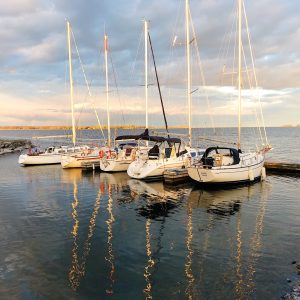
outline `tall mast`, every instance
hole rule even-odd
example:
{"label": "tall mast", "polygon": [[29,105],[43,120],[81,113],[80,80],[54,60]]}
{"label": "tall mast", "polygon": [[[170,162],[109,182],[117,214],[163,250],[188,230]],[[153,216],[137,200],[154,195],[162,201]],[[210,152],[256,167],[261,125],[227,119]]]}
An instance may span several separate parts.
{"label": "tall mast", "polygon": [[241,35],[242,27],[241,23],[242,11],[242,0],[238,0],[238,111],[238,133],[237,148],[240,149],[241,147],[241,79],[242,81],[241,74],[241,65],[242,45],[242,39]]}
{"label": "tall mast", "polygon": [[67,28],[68,46],[68,51],[69,67],[69,71],[70,89],[70,95],[71,105],[72,123],[72,140],[74,147],[76,143],[76,133],[75,126],[74,109],[73,90],[73,85],[72,68],[72,64],[71,45],[71,36],[70,31],[71,33],[70,24],[68,20],[67,23]]}
{"label": "tall mast", "polygon": [[155,72],[157,84],[158,89],[161,103],[163,115],[166,129],[168,136],[169,137],[170,137],[169,134],[168,126],[166,116],[163,102],[162,97],[158,75],[156,65],[154,54],[154,53],[150,36],[149,32],[148,31],[149,42],[152,56]]}
{"label": "tall mast", "polygon": [[145,108],[146,118],[146,122],[145,127],[148,128],[148,21],[146,20],[144,20],[144,35],[145,47],[144,45],[145,51],[144,57],[145,61],[145,104],[146,110]]}
{"label": "tall mast", "polygon": [[190,43],[189,24],[189,0],[185,0],[185,10],[186,30],[186,53],[187,73],[187,88],[188,108],[188,126],[189,142],[189,146],[193,145],[192,144],[192,139],[191,120],[191,79],[190,60]]}
{"label": "tall mast", "polygon": [[104,36],[104,45],[105,63],[105,67],[106,85],[106,93],[107,111],[107,139],[108,147],[112,146],[111,145],[111,141],[110,126],[110,121],[109,104],[109,100],[108,81],[108,37],[106,33]]}

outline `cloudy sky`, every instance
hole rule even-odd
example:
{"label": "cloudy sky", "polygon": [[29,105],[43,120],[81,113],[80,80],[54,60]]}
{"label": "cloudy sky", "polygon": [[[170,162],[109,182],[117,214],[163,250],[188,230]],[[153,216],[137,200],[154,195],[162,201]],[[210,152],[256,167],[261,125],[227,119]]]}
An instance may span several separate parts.
{"label": "cloudy sky", "polygon": [[[107,32],[109,39],[110,58],[109,69],[111,118],[113,124],[144,124],[145,120],[143,56],[143,18],[150,20],[150,31],[164,100],[169,123],[173,125],[184,125],[187,121],[187,113],[184,36],[184,0],[134,0],[130,1],[116,0],[12,0],[2,1],[0,8],[0,125],[55,125],[70,124],[70,106],[68,76],[66,18],[70,20],[79,53],[91,93],[90,97],[86,86],[74,43],[73,44],[76,119],[79,124],[97,124],[92,107],[96,108],[102,123],[106,123],[105,80],[103,66],[103,33]],[[255,1],[245,0],[246,7],[255,61],[259,90],[251,92],[244,79],[243,105],[244,125],[251,125],[249,120],[255,109],[256,100],[253,94],[260,95],[266,126],[279,126],[287,124],[300,124],[300,0],[265,0]],[[193,77],[193,126],[218,126],[235,125],[237,108],[236,91],[231,87],[232,61],[234,37],[230,33],[235,27],[233,15],[235,0],[190,0],[190,6],[196,37],[191,43],[192,52],[191,57]],[[150,125],[162,125],[163,120],[152,66],[149,76]],[[254,72],[247,75],[245,66],[243,70],[244,77],[254,78]],[[246,58],[249,49],[244,38],[244,52]],[[197,45],[201,56],[201,69],[196,50]],[[203,83],[200,69],[206,79]],[[248,67],[252,62],[247,57]]]}

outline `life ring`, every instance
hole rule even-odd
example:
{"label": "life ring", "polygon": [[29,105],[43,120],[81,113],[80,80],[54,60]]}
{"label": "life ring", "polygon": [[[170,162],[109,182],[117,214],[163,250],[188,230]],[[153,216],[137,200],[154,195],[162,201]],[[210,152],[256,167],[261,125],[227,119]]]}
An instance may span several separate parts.
{"label": "life ring", "polygon": [[102,150],[100,150],[99,153],[99,157],[102,159],[104,155],[104,151]]}

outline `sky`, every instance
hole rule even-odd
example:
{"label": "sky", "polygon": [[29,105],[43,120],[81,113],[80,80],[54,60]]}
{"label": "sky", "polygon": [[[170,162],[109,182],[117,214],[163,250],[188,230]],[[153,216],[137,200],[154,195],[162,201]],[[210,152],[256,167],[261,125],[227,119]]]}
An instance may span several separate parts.
{"label": "sky", "polygon": [[[145,125],[143,19],[149,20],[150,31],[167,118],[170,125],[187,125],[186,59],[185,55],[184,0],[135,0],[129,1],[117,0],[9,0],[0,4],[0,126],[17,125],[71,125],[71,111],[69,89],[66,19],[70,21],[75,39],[72,43],[75,112],[76,122],[80,125],[96,125],[95,108],[103,125],[107,122],[103,44],[103,38],[105,31],[109,37],[109,102],[111,123],[116,125],[130,124]],[[254,72],[247,73],[243,66],[242,120],[244,126],[252,126],[252,116],[261,109],[256,105],[259,97],[266,126],[300,125],[300,0],[264,0],[256,1],[244,0],[255,64],[258,90],[250,90],[246,83],[248,77],[254,82]],[[195,35],[190,27],[192,78],[192,126],[235,126],[237,122],[237,90],[230,85],[237,68],[232,69],[235,39],[231,29],[235,32],[234,14],[235,0],[190,0],[190,9]],[[149,62],[149,126],[163,125],[163,118],[151,58]],[[251,58],[247,41],[247,33],[243,26],[243,43],[244,55]],[[252,59],[245,58],[248,69]],[[82,68],[87,80],[86,85]],[[76,47],[80,55],[79,60]]]}

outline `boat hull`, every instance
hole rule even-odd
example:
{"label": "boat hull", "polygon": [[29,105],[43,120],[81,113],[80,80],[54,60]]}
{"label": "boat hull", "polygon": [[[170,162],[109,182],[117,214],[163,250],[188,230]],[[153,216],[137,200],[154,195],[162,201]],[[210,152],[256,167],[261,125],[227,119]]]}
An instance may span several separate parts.
{"label": "boat hull", "polygon": [[85,163],[92,163],[96,161],[98,162],[100,158],[99,156],[95,157],[89,157],[71,156],[62,156],[61,160],[61,164],[62,168],[66,169],[67,168],[82,168],[82,164]]}
{"label": "boat hull", "polygon": [[151,180],[155,180],[162,179],[164,171],[171,169],[177,168],[181,168],[185,167],[184,160],[180,158],[180,159],[176,158],[178,159],[160,160],[146,160],[148,161],[138,160],[134,161],[130,164],[128,168],[127,173],[130,177],[136,179]]}
{"label": "boat hull", "polygon": [[200,183],[207,184],[236,184],[240,183],[253,182],[257,180],[262,176],[264,171],[263,168],[264,161],[263,157],[256,156],[257,162],[252,164],[250,163],[241,163],[236,165],[215,167],[211,167],[199,166],[195,165],[187,168],[189,176],[194,180]]}
{"label": "boat hull", "polygon": [[59,154],[46,154],[34,155],[22,154],[19,156],[18,163],[25,166],[26,165],[37,165],[56,164],[60,164],[61,162],[61,155]]}
{"label": "boat hull", "polygon": [[128,168],[128,167],[132,162],[132,160],[130,159],[101,159],[100,162],[100,167],[101,171],[108,172],[126,172]]}

